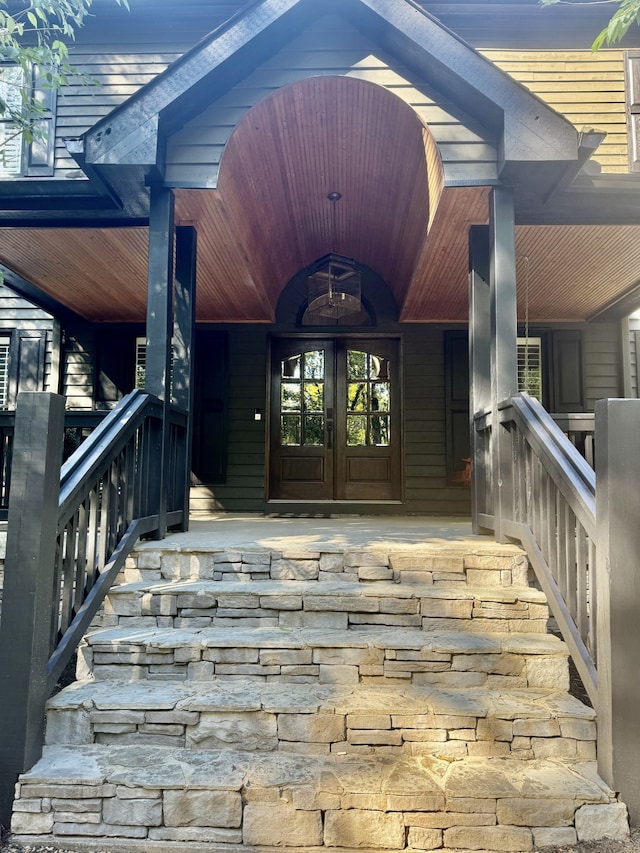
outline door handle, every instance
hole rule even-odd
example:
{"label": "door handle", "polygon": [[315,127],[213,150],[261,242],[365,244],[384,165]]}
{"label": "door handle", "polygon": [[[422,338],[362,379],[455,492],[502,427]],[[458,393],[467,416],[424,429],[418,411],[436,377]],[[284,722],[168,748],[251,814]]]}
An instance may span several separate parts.
{"label": "door handle", "polygon": [[333,446],[333,408],[327,408],[327,448],[331,450]]}

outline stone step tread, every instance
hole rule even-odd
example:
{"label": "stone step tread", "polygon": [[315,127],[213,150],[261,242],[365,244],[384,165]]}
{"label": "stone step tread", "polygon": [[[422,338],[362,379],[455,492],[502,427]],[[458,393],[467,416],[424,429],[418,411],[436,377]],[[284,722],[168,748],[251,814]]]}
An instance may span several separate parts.
{"label": "stone step tread", "polygon": [[288,684],[285,691],[278,683],[263,684],[247,679],[228,682],[220,680],[213,683],[199,682],[132,682],[119,684],[116,690],[113,684],[98,681],[76,682],[51,698],[48,703],[48,710],[145,711],[249,712],[363,715],[444,715],[452,717],[492,717],[506,720],[533,719],[537,720],[562,719],[594,720],[595,711],[563,691],[544,689],[493,689],[477,687],[442,689],[409,685],[388,687],[363,685]]}
{"label": "stone step tread", "polygon": [[131,554],[135,557],[145,553],[178,554],[206,553],[211,554],[274,554],[289,559],[316,559],[320,553],[357,554],[369,553],[378,554],[404,554],[418,556],[453,556],[488,557],[521,556],[526,553],[519,545],[506,543],[499,543],[487,538],[477,542],[436,541],[430,540],[414,543],[386,540],[379,542],[372,541],[364,545],[347,544],[326,540],[310,545],[281,542],[272,546],[251,542],[222,546],[216,542],[215,536],[210,533],[202,537],[192,534],[169,534],[161,543],[152,541],[140,542]]}
{"label": "stone step tread", "polygon": [[233,750],[190,750],[144,745],[112,746],[46,746],[41,760],[29,771],[20,777],[20,795],[28,796],[27,786],[124,786],[130,789],[196,789],[226,791],[250,791],[253,802],[260,801],[259,790],[277,789],[280,798],[291,790],[295,806],[296,794],[307,797],[309,792],[341,795],[348,794],[428,795],[435,794],[463,798],[519,798],[551,800],[557,798],[594,803],[608,803],[616,796],[599,777],[593,762],[577,762],[571,765],[548,759],[527,761],[505,758],[471,758],[449,761],[429,756],[372,756],[263,753],[258,756]]}
{"label": "stone step tread", "polygon": [[85,642],[95,649],[105,648],[115,652],[143,647],[147,649],[204,648],[275,648],[290,649],[313,648],[363,648],[421,650],[447,654],[495,654],[506,653],[530,655],[568,655],[567,646],[558,638],[549,634],[496,632],[489,634],[477,634],[460,631],[424,631],[418,628],[362,628],[347,630],[308,628],[290,629],[253,627],[249,628],[190,628],[132,627],[121,626],[96,630],[86,635]]}
{"label": "stone step tread", "polygon": [[454,584],[412,584],[383,581],[366,582],[336,581],[255,580],[250,583],[244,581],[183,580],[141,581],[122,584],[111,588],[109,597],[152,595],[189,595],[219,597],[242,597],[248,601],[255,599],[257,607],[260,598],[297,596],[306,599],[329,598],[349,596],[368,598],[436,599],[478,600],[507,604],[519,601],[544,605],[548,602],[543,592],[528,586],[489,586]]}

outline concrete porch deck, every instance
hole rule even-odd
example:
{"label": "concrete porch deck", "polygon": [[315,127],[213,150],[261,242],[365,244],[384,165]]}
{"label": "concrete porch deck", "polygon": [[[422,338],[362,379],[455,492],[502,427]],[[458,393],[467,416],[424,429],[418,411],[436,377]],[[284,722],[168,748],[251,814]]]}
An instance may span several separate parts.
{"label": "concrete porch deck", "polygon": [[[164,543],[178,550],[224,548],[271,549],[275,551],[296,548],[303,550],[338,550],[367,547],[379,548],[417,546],[427,542],[431,545],[481,547],[489,544],[494,550],[497,544],[490,536],[473,535],[470,519],[464,517],[339,515],[326,517],[274,516],[244,513],[219,513],[211,516],[192,518],[189,532],[170,533]],[[138,549],[158,549],[157,540],[138,544]]]}

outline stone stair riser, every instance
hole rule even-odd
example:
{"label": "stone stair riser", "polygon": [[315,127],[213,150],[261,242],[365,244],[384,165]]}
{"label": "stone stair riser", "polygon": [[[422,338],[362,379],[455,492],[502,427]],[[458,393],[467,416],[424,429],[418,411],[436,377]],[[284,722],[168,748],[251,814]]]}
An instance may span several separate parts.
{"label": "stone stair riser", "polygon": [[127,559],[121,578],[123,582],[186,578],[221,580],[237,579],[246,581],[270,579],[283,580],[337,580],[374,582],[394,580],[398,582],[423,584],[454,583],[506,586],[516,585],[525,586],[529,583],[529,565],[524,555],[442,553],[438,550],[317,552],[304,550],[287,552],[263,551],[246,551],[168,552],[154,549],[139,551]]}
{"label": "stone stair riser", "polygon": [[[150,841],[199,842],[266,847],[344,849],[428,850],[479,849],[510,852],[531,851],[538,843],[575,844],[577,829],[586,821],[623,819],[624,806],[611,802],[611,794],[594,784],[576,784],[578,779],[543,762],[534,770],[507,773],[500,767],[476,768],[475,774],[457,774],[455,766],[441,777],[426,772],[415,764],[404,768],[405,777],[381,779],[373,765],[360,771],[362,776],[316,773],[324,782],[316,786],[297,781],[274,786],[268,782],[269,769],[260,771],[263,779],[246,779],[241,772],[219,774],[226,779],[213,790],[187,788],[170,778],[160,783],[157,772],[144,781],[135,781],[135,773],[120,772],[121,780],[104,778],[73,785],[24,779],[19,786],[19,807],[14,816],[14,830],[44,836],[53,832],[58,837],[145,839]],[[407,781],[414,772],[419,777],[413,790],[408,790]]]}
{"label": "stone stair riser", "polygon": [[220,749],[228,747],[248,751],[285,751],[318,755],[336,753],[434,755],[441,758],[492,756],[528,759],[560,757],[580,761],[594,760],[596,732],[594,721],[581,718],[514,719],[484,718],[468,715],[417,713],[408,714],[382,713],[279,713],[267,711],[225,711],[207,712],[188,710],[184,709],[171,711],[151,711],[119,709],[50,712],[47,727],[47,744],[148,744],[196,749]]}
{"label": "stone stair riser", "polygon": [[279,595],[262,595],[258,593],[216,592],[214,584],[208,591],[173,593],[115,592],[108,599],[98,625],[109,628],[118,626],[194,628],[213,627],[277,627],[287,629],[303,626],[341,628],[377,625],[392,627],[417,627],[426,630],[456,630],[462,619],[479,623],[468,627],[476,632],[547,632],[548,606],[535,600],[496,600],[490,597],[457,597],[454,590],[451,598],[418,596],[335,595],[321,594],[321,584],[317,594],[296,595],[292,591]]}
{"label": "stone stair riser", "polygon": [[568,690],[569,682],[566,654],[533,654],[496,651],[486,654],[386,648],[301,648],[295,642],[288,648],[284,637],[276,646],[230,648],[226,645],[217,647],[187,646],[175,648],[145,648],[122,645],[115,648],[97,645],[81,647],[79,673],[91,672],[96,679],[114,679],[130,681],[164,678],[180,680],[203,680],[245,678],[327,684],[385,684],[392,680],[421,686],[531,688],[543,687],[553,690]]}

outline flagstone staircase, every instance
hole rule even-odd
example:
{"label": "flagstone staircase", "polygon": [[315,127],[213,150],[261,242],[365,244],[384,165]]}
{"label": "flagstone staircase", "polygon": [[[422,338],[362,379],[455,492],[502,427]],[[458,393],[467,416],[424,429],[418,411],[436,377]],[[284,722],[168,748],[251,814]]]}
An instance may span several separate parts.
{"label": "flagstone staircase", "polygon": [[517,548],[480,540],[464,548],[456,542],[391,547],[295,549],[184,550],[169,540],[143,544],[132,556],[79,652],[78,681],[49,700],[45,756],[19,780],[12,827],[16,839],[80,849],[115,844],[118,850],[251,850],[284,847],[297,850],[529,851],[539,847],[627,834],[626,810],[595,772],[595,713],[568,693],[567,649],[559,639],[546,633],[548,613],[544,595],[529,584],[528,562]]}

